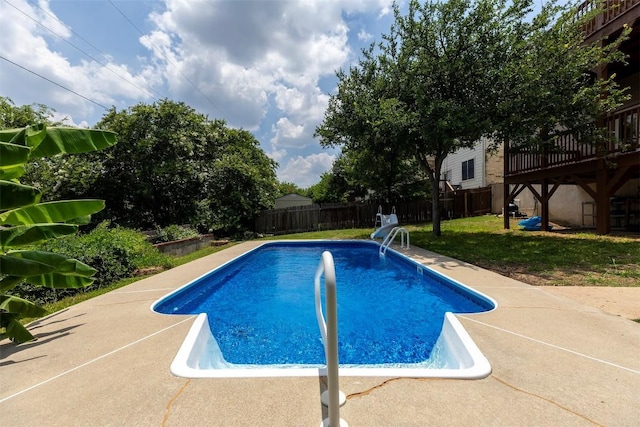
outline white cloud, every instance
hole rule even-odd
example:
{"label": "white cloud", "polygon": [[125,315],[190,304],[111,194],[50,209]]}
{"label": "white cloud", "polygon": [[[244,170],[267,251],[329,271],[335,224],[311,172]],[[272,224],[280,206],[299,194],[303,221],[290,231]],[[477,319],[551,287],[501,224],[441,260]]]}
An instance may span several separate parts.
{"label": "white cloud", "polygon": [[[0,38],[0,54],[15,64],[2,61],[2,95],[11,97],[17,103],[42,103],[56,109],[65,111],[70,123],[75,123],[73,116],[84,118],[103,111],[103,107],[121,104],[122,97],[137,100],[149,99],[151,93],[145,88],[149,86],[145,75],[134,75],[129,72],[126,65],[108,62],[108,57],[103,64],[87,59],[72,61],[67,54],[63,53],[63,48],[70,49],[70,45],[60,41],[72,38],[70,30],[58,20],[51,10],[47,1],[40,1],[39,5],[42,9],[33,7],[27,2],[15,1],[12,8],[7,2],[0,3],[0,10],[2,34]],[[36,24],[34,19],[46,26],[49,30]],[[80,119],[80,123],[87,123],[85,119]]]}
{"label": "white cloud", "polygon": [[330,170],[337,156],[326,153],[321,153],[313,154],[305,157],[299,156],[292,158],[282,167],[278,173],[279,180],[282,182],[295,182],[299,187],[306,188],[318,182],[321,174]]}
{"label": "white cloud", "polygon": [[[172,92],[214,115],[223,117],[233,126],[255,130],[260,127],[265,129],[263,121],[268,114],[272,122],[265,130],[271,132],[269,155],[281,164],[281,179],[312,185],[307,179],[317,180],[320,174],[330,168],[335,156],[324,153],[308,155],[313,150],[321,151],[313,136],[314,129],[322,120],[329,98],[319,86],[320,79],[333,77],[338,69],[349,63],[357,53],[349,44],[349,29],[344,17],[361,12],[377,14],[378,18],[389,12],[390,0],[352,0],[266,1],[224,1],[166,0],[166,11],[150,16],[158,30],[166,33],[164,40],[171,40],[171,55],[182,72],[200,88],[215,105],[215,110],[172,70],[171,63],[166,63]],[[304,152],[304,154],[287,161],[288,154]],[[360,39],[373,37],[362,28]],[[268,113],[268,109],[274,105],[276,110]],[[156,60],[163,61],[161,55]]]}
{"label": "white cloud", "polygon": [[287,118],[280,118],[274,127],[274,131],[283,138],[292,139],[299,138],[303,133],[305,129],[303,125],[296,125]]}
{"label": "white cloud", "polygon": [[[314,129],[321,121],[328,102],[327,88],[338,69],[353,61],[359,50],[349,44],[351,25],[360,28],[359,38],[371,37],[358,14],[367,14],[368,23],[389,12],[391,0],[316,0],[296,1],[166,0],[162,3],[130,2],[118,3],[117,8],[101,3],[103,15],[89,16],[97,8],[71,6],[68,2],[38,1],[41,10],[25,0],[11,0],[13,4],[53,30],[64,40],[78,41],[70,29],[78,32],[90,19],[92,33],[82,33],[107,54],[98,61],[82,56],[68,44],[41,27],[5,2],[0,2],[0,54],[26,68],[76,92],[90,101],[2,61],[2,96],[9,96],[18,104],[40,102],[64,113],[72,124],[94,124],[104,112],[98,104],[124,109],[138,102],[149,102],[164,97],[183,102],[211,117],[224,119],[232,126],[260,132],[267,144],[269,155],[281,163],[290,180],[301,185],[295,177],[318,179],[319,174],[329,169],[334,157],[326,153],[310,154],[321,150],[313,136]],[[118,9],[145,32],[141,37],[119,14]],[[57,22],[55,11],[72,22]],[[113,33],[99,31],[108,27]],[[299,156],[289,161],[291,155]]]}
{"label": "white cloud", "polygon": [[267,152],[267,156],[269,157],[280,164],[283,159],[285,159],[288,153],[285,149],[277,149],[273,148],[270,152]]}
{"label": "white cloud", "polygon": [[[351,52],[347,38],[348,28],[341,18],[342,6],[339,2],[256,1],[252,2],[167,0],[167,11],[152,15],[152,20],[165,35],[161,37],[154,32],[142,40],[160,61],[165,61],[172,92],[187,95],[190,90],[193,99],[197,98],[191,85],[175,71],[176,66],[192,81],[207,89],[207,97],[222,100],[219,111],[232,125],[255,129],[267,108],[270,95],[281,96],[281,87],[306,92],[308,96],[319,97],[319,101],[306,101],[317,104],[327,103],[317,85],[320,77],[333,75],[348,59]],[[283,115],[295,114],[296,105],[278,102]],[[171,52],[166,52],[167,41],[171,41]],[[157,37],[161,42],[150,42]]]}
{"label": "white cloud", "polygon": [[362,41],[367,41],[373,38],[373,37],[371,34],[367,32],[363,29],[361,29],[358,33],[358,39]]}
{"label": "white cloud", "polygon": [[53,111],[51,115],[50,119],[55,122],[60,122],[66,126],[78,127],[83,128],[88,128],[91,126],[85,121],[81,121],[80,123],[76,123],[71,115],[63,112]]}

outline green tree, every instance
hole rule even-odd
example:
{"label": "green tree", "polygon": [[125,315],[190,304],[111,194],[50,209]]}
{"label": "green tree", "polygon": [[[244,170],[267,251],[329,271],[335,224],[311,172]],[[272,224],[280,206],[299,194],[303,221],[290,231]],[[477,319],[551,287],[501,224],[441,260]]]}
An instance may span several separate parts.
{"label": "green tree", "polygon": [[79,224],[87,223],[90,215],[104,208],[103,200],[77,200],[40,203],[42,193],[37,188],[21,184],[18,179],[24,174],[24,166],[29,160],[62,154],[92,151],[112,146],[117,142],[114,133],[85,129],[59,128],[37,125],[23,128],[0,131],[0,331],[0,338],[8,337],[18,343],[32,340],[34,336],[18,321],[22,318],[40,316],[45,313],[42,308],[24,299],[12,295],[11,291],[22,283],[53,288],[77,288],[91,285],[96,270],[72,258],[57,254],[33,249],[33,245],[77,232]]}
{"label": "green tree", "polygon": [[23,128],[35,123],[45,123],[48,125],[60,125],[60,123],[53,123],[51,120],[54,110],[42,104],[25,105],[18,107],[14,103],[10,98],[0,96],[0,129],[10,129]]}
{"label": "green tree", "polygon": [[110,110],[96,126],[118,133],[120,143],[102,156],[102,172],[90,190],[106,199],[107,205],[103,216],[121,225],[146,229],[177,224],[190,224],[201,231],[218,230],[232,232],[249,225],[255,213],[272,205],[277,187],[275,172],[276,163],[269,159],[260,148],[257,140],[248,131],[231,129],[221,120],[210,120],[187,105],[164,99],[151,105],[139,104],[122,111]]}
{"label": "green tree", "polygon": [[200,201],[200,215],[208,215],[210,227],[216,230],[221,230],[229,234],[234,234],[252,228],[255,216],[261,211],[273,207],[278,187],[277,177],[275,172],[277,164],[264,153],[255,137],[249,131],[227,128],[220,120],[216,125],[215,139],[211,141],[215,149],[215,158],[202,164],[207,177],[204,187],[206,191]]}
{"label": "green tree", "polygon": [[339,186],[339,178],[331,172],[324,172],[321,176],[319,182],[309,187],[307,191],[310,198],[312,198],[314,203],[333,203],[346,202],[346,193],[340,184]]}
{"label": "green tree", "polygon": [[[547,141],[551,127],[559,122],[574,129],[588,129],[594,125],[593,114],[614,101],[604,95],[615,89],[610,81],[590,81],[585,78],[585,70],[608,61],[615,43],[605,48],[581,44],[580,29],[586,18],[578,19],[574,7],[546,5],[540,15],[530,20],[531,1],[477,0],[452,0],[441,2],[411,0],[405,16],[394,6],[395,23],[381,43],[363,52],[363,59],[347,73],[338,73],[338,92],[331,96],[324,121],[317,130],[323,144],[344,146],[342,150],[375,153],[388,146],[400,153],[400,158],[414,157],[427,176],[431,187],[433,235],[440,236],[439,184],[442,164],[446,156],[466,147],[472,147],[481,136],[496,137],[496,141],[519,138],[526,145],[539,143],[530,135],[540,135]],[[556,92],[562,100],[555,99]]]}
{"label": "green tree", "polygon": [[284,196],[288,194],[301,194],[304,190],[298,187],[295,183],[289,182],[281,182],[277,184],[279,185],[277,190],[276,197],[280,197]]}
{"label": "green tree", "polygon": [[[330,98],[328,107],[323,123],[316,128],[315,135],[320,137],[321,144],[325,146],[342,145],[342,157],[349,166],[350,178],[357,187],[361,186],[373,191],[380,197],[389,198],[395,197],[398,184],[419,174],[419,168],[415,162],[406,162],[412,157],[413,151],[407,151],[408,145],[403,143],[407,136],[408,125],[403,103],[397,98],[401,89],[396,78],[398,73],[389,67],[397,58],[384,58],[376,56],[376,49],[374,45],[363,51],[363,57],[358,65],[350,67],[348,74],[340,70],[337,75],[339,81],[338,93]],[[390,55],[394,55],[397,51],[390,51]]]}
{"label": "green tree", "polygon": [[624,62],[624,54],[617,50],[621,42],[629,36],[630,28],[626,27],[620,36],[615,39],[598,41],[585,45],[582,28],[586,22],[604,11],[600,7],[578,19],[576,8],[559,6],[552,2],[544,5],[540,13],[530,22],[520,24],[518,28],[509,34],[510,58],[503,65],[502,73],[509,78],[497,79],[493,89],[493,98],[497,101],[493,118],[496,142],[508,141],[513,149],[536,150],[540,152],[550,149],[556,139],[568,135],[585,144],[599,144],[606,135],[598,125],[598,120],[601,116],[614,110],[628,97],[626,88],[620,88],[615,81],[615,74],[596,80],[595,70],[604,65],[616,62]]}

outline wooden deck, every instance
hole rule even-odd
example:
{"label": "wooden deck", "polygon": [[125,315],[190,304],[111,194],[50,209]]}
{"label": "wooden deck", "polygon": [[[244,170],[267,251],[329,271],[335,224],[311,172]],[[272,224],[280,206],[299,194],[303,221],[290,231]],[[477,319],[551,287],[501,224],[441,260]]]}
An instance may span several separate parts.
{"label": "wooden deck", "polygon": [[[604,120],[604,124],[612,137],[608,143],[599,145],[584,144],[569,136],[559,138],[553,146],[544,147],[540,150],[528,149],[524,150],[505,147],[504,195],[505,193],[504,207],[508,205],[523,189],[528,189],[540,202],[542,209],[542,223],[548,225],[549,217],[549,200],[560,185],[577,185],[593,198],[598,212],[608,212],[611,197],[629,180],[640,179],[640,103],[630,108],[617,112]],[[610,217],[606,215],[598,215],[596,221],[596,233],[607,234],[611,231]],[[510,227],[505,219],[505,228]]]}
{"label": "wooden deck", "polygon": [[[588,144],[581,141],[579,136],[568,134],[561,135],[551,144],[533,148],[529,147],[521,148],[504,146],[504,211],[523,189],[528,189],[540,203],[543,229],[548,229],[549,219],[549,200],[561,185],[577,185],[593,198],[597,212],[610,212],[610,200],[623,185],[633,179],[640,179],[640,100],[637,84],[631,90],[631,100],[619,110],[601,118],[601,126],[605,129],[607,142],[596,144]],[[607,37],[616,37],[626,25],[633,27],[631,35],[619,48],[628,55],[627,64],[611,64],[596,71],[599,78],[616,74],[616,80],[629,82],[640,78],[640,0],[586,0],[578,9],[580,15],[595,14],[597,5],[602,6],[602,12],[593,16],[584,27],[585,43],[599,42],[606,43]],[[610,215],[596,215],[596,233],[608,234],[612,228]],[[509,228],[509,220],[505,218],[505,228]]]}
{"label": "wooden deck", "polygon": [[602,5],[604,11],[589,20],[584,29],[586,43],[601,39],[604,36],[610,35],[620,29],[624,23],[631,23],[640,18],[640,0],[587,0],[578,7],[579,14],[582,16],[593,12],[598,4]]}

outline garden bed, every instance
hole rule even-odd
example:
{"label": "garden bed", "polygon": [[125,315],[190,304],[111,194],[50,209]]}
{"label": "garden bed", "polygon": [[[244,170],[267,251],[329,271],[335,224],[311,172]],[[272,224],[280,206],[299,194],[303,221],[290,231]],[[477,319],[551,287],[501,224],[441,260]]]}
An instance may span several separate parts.
{"label": "garden bed", "polygon": [[159,243],[154,245],[161,253],[173,256],[181,256],[189,254],[195,251],[211,245],[217,245],[213,234],[208,234],[200,236],[168,242]]}

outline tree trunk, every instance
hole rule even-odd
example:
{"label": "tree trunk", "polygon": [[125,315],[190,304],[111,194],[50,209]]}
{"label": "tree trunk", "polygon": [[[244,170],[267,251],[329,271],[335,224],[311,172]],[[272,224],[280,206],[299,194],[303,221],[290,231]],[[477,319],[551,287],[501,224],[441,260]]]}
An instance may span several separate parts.
{"label": "tree trunk", "polygon": [[433,235],[437,237],[441,235],[441,222],[439,204],[439,187],[432,184],[432,229]]}
{"label": "tree trunk", "polygon": [[432,232],[435,237],[441,236],[441,223],[440,206],[439,202],[440,198],[439,183],[442,160],[436,157],[433,169],[428,168],[428,175],[431,186],[432,204]]}
{"label": "tree trunk", "polygon": [[441,222],[439,200],[440,195],[439,188],[439,184],[441,168],[444,156],[440,157],[436,156],[434,160],[434,164],[433,169],[429,163],[427,157],[418,153],[417,157],[421,166],[422,166],[427,173],[431,185],[432,205],[432,217],[433,235],[437,237],[441,235]]}

